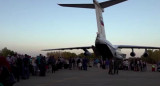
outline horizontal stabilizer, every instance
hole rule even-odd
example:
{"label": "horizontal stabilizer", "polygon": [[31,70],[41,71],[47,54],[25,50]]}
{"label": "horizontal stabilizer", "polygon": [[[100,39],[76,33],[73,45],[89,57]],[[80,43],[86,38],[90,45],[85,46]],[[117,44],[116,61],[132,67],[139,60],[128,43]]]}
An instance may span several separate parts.
{"label": "horizontal stabilizer", "polygon": [[[93,4],[58,4],[58,5],[66,7],[70,7],[83,8],[87,8],[94,9],[95,7],[95,5]],[[109,0],[111,1],[107,1],[100,3],[99,3],[101,7],[101,8],[105,8],[116,4],[120,3],[124,1],[128,1],[126,0]]]}
{"label": "horizontal stabilizer", "polygon": [[71,7],[84,8],[89,8],[94,9],[95,8],[94,4],[58,4],[58,5],[66,7]]}
{"label": "horizontal stabilizer", "polygon": [[107,1],[100,3],[100,5],[103,9],[104,8],[117,4],[128,0],[109,0],[111,1]]}

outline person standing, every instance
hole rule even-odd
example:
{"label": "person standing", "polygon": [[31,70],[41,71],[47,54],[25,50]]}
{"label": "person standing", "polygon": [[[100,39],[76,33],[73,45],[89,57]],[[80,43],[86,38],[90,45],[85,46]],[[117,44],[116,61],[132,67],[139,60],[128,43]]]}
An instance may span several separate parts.
{"label": "person standing", "polygon": [[51,59],[52,70],[52,74],[54,72],[55,74],[56,68],[56,63],[55,65],[56,61],[54,57],[55,56],[52,56]]}
{"label": "person standing", "polygon": [[114,63],[113,65],[114,60],[112,59],[110,59],[109,64],[109,70],[108,74],[113,74],[113,67]]}
{"label": "person standing", "polygon": [[70,56],[69,61],[69,69],[72,70],[72,58]]}
{"label": "person standing", "polygon": [[88,60],[86,57],[83,59],[82,66],[83,64],[83,70],[87,70],[87,66]]}
{"label": "person standing", "polygon": [[82,70],[82,63],[81,60],[78,64],[79,70]]}
{"label": "person standing", "polygon": [[[8,61],[7,62],[6,58],[0,55],[0,84],[3,86],[14,86],[12,85],[16,82],[15,81],[14,77],[12,77],[13,80],[12,81],[9,79],[7,78],[11,77],[12,72],[11,74],[11,68]],[[10,82],[10,83],[9,84],[9,82]]]}
{"label": "person standing", "polygon": [[118,74],[119,67],[119,63],[118,60],[115,60],[114,63],[114,74]]}
{"label": "person standing", "polygon": [[45,76],[46,70],[46,61],[45,56],[39,56],[41,57],[40,60],[40,76]]}
{"label": "person standing", "polygon": [[23,74],[22,78],[25,79],[29,79],[30,70],[29,72],[30,59],[28,55],[26,53],[24,59],[23,57],[23,62],[24,66],[22,67],[24,67]]}
{"label": "person standing", "polygon": [[152,72],[155,72],[155,66],[156,65],[152,64]]}

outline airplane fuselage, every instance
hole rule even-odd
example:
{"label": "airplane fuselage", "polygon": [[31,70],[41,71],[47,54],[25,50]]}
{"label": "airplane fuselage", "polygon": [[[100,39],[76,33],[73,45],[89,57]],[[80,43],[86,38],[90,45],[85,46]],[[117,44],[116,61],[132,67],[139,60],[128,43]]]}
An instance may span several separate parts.
{"label": "airplane fuselage", "polygon": [[100,4],[95,0],[93,0],[95,7],[96,12],[97,24],[98,31],[95,43],[95,46],[100,55],[105,59],[106,58],[111,58],[115,57],[118,58],[122,58],[118,55],[120,54],[116,52],[117,48],[116,48],[107,40],[106,39],[105,31],[104,26],[103,17],[102,16],[102,12],[104,12],[103,8],[101,8]]}

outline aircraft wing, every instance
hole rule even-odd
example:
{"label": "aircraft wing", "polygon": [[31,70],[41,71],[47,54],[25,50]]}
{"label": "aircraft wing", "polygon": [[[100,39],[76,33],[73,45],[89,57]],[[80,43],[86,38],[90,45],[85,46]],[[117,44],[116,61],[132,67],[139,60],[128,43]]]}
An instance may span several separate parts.
{"label": "aircraft wing", "polygon": [[107,1],[100,3],[101,7],[104,8],[117,4],[128,0],[109,0],[111,1]]}
{"label": "aircraft wing", "polygon": [[92,48],[92,46],[87,46],[83,47],[76,47],[64,48],[51,49],[46,49],[41,51],[47,51],[60,50],[66,50],[79,49],[83,49],[83,50]]}
{"label": "aircraft wing", "polygon": [[160,49],[160,47],[156,47],[148,46],[140,46],[128,45],[116,45],[117,48],[122,48],[120,49],[125,48],[133,48],[136,49],[134,48],[139,49]]}

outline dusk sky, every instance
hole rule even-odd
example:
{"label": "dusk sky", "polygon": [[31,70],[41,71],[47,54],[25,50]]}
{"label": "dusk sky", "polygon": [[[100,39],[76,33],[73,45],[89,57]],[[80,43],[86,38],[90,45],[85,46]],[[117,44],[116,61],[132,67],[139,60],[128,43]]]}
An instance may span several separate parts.
{"label": "dusk sky", "polygon": [[[13,50],[21,54],[27,54],[35,56],[41,53],[45,55],[46,52],[40,50],[45,49],[60,48],[73,47],[77,47],[95,45],[95,39],[97,31],[97,27],[95,11],[96,10],[90,9],[62,7],[56,4],[61,3],[93,3],[93,0],[0,0],[0,50],[6,47],[11,50]],[[106,38],[114,45],[134,45],[151,46],[155,46],[160,47],[160,0],[129,0],[127,1],[104,9],[103,16],[106,34]],[[144,50],[134,50],[139,55],[143,54]],[[131,52],[131,49],[127,50],[122,50],[123,53]],[[79,51],[72,51],[77,53],[84,52],[81,50]],[[96,0],[100,2],[107,0]]]}

